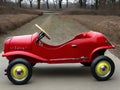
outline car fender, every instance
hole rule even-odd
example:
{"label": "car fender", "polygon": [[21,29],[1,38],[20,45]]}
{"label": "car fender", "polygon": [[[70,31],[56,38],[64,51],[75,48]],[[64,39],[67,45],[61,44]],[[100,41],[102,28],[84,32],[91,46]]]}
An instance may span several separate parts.
{"label": "car fender", "polygon": [[1,55],[4,57],[8,57],[13,56],[13,57],[18,55],[23,56],[25,56],[33,58],[40,61],[46,61],[46,59],[42,57],[36,55],[29,52],[21,51],[11,51],[13,52],[8,52]]}
{"label": "car fender", "polygon": [[111,46],[103,46],[96,48],[91,52],[90,57],[90,61],[93,61],[93,56],[96,52],[101,51],[105,50],[104,51],[105,53],[106,49],[112,49],[116,47],[113,45],[109,45]]}

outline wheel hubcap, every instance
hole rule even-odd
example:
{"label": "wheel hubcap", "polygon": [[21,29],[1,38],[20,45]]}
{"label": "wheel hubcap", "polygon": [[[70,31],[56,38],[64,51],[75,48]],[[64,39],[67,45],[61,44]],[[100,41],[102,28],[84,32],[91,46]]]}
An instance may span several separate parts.
{"label": "wheel hubcap", "polygon": [[109,75],[111,70],[111,66],[110,66],[109,62],[105,61],[102,61],[97,64],[95,70],[96,68],[96,71],[97,75],[101,77],[105,77]]}
{"label": "wheel hubcap", "polygon": [[16,70],[16,75],[21,76],[23,74],[23,70],[19,68]]}
{"label": "wheel hubcap", "polygon": [[12,78],[18,81],[22,81],[25,80],[28,74],[28,70],[26,66],[22,64],[17,64],[13,66],[11,70],[11,74]]}
{"label": "wheel hubcap", "polygon": [[107,67],[105,66],[101,66],[100,70],[101,68],[101,72],[105,72],[107,69]]}

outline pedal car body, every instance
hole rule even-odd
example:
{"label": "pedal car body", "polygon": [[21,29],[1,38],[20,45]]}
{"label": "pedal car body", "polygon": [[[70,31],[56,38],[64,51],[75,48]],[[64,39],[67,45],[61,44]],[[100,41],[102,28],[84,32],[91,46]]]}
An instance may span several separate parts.
{"label": "pedal car body", "polygon": [[[22,84],[26,83],[31,76],[27,70],[29,70],[29,68],[27,67],[30,67],[29,64],[32,66],[38,63],[60,64],[65,63],[81,63],[86,66],[91,66],[93,74],[94,73],[97,73],[92,75],[98,80],[106,80],[111,77],[114,71],[114,64],[113,62],[111,66],[111,59],[109,63],[108,57],[104,56],[104,52],[108,49],[110,49],[114,48],[114,45],[111,44],[104,35],[98,32],[91,31],[87,32],[84,32],[75,36],[74,38],[60,45],[55,45],[57,46],[47,44],[42,41],[41,39],[45,36],[49,39],[50,39],[49,35],[45,32],[43,30],[40,34],[36,33],[32,34],[33,35],[14,36],[9,38],[5,41],[4,48],[4,54],[1,56],[5,57],[9,60],[10,64],[7,69],[7,73],[8,77],[13,83],[18,84]],[[23,74],[24,74],[25,71],[26,71],[27,71],[28,74],[26,74],[30,77],[26,80],[26,79]],[[23,80],[22,81],[20,76],[21,76],[22,74],[25,79],[25,81],[22,77]],[[90,64],[94,63],[97,65],[92,65]],[[17,68],[14,71],[13,67]],[[15,67],[16,63],[18,66]],[[28,65],[28,66],[26,66],[26,62]],[[96,59],[100,59],[101,60],[96,60]],[[25,68],[27,68],[26,70],[24,71]],[[10,74],[13,72],[13,75]],[[20,66],[19,68],[19,64],[20,62]],[[112,69],[113,66],[113,71]],[[31,70],[32,72],[32,69],[30,69]],[[104,60],[105,58],[105,62]],[[23,67],[22,65],[23,63]],[[112,74],[111,72],[112,70]],[[110,77],[109,75],[110,73]],[[20,82],[19,80],[20,78]]]}

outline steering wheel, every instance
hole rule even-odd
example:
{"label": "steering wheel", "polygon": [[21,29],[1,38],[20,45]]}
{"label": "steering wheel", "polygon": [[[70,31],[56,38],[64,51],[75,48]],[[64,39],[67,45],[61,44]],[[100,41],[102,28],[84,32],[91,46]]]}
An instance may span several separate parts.
{"label": "steering wheel", "polygon": [[50,35],[37,24],[35,24],[36,27],[41,30],[41,34],[42,33],[49,39],[51,39]]}

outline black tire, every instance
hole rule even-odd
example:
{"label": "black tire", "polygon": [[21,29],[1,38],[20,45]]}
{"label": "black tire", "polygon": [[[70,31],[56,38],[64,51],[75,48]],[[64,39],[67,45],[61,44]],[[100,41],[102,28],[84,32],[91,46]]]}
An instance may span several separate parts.
{"label": "black tire", "polygon": [[12,62],[10,61],[7,63],[10,64]]}
{"label": "black tire", "polygon": [[[10,81],[14,84],[19,85],[26,84],[30,79],[32,75],[32,69],[31,64],[27,61],[21,58],[17,58],[19,59],[16,59],[10,62],[10,63],[7,69],[7,76]],[[17,81],[15,78],[13,74],[12,76],[12,70],[14,70],[13,67],[14,69],[15,65],[23,65],[27,71],[27,73],[27,74],[23,80],[22,79],[20,80],[18,79]],[[17,74],[17,70],[16,68],[16,72]],[[26,73],[26,72],[24,72],[22,73]],[[21,72],[22,72],[22,71],[21,70]],[[19,73],[19,72],[18,71],[18,73]]]}
{"label": "black tire", "polygon": [[36,64],[37,63],[31,63],[31,65],[33,68]]}
{"label": "black tire", "polygon": [[83,64],[83,65],[88,67],[91,66],[91,63],[80,63]]}
{"label": "black tire", "polygon": [[[92,64],[91,64],[91,72],[92,72],[92,74],[94,76],[94,78],[96,78],[98,81],[105,81],[105,80],[108,80],[113,74],[115,69],[115,65],[114,62],[108,57],[103,55],[102,56],[100,56],[95,59],[94,59],[94,61],[92,62]],[[98,69],[100,67],[98,66],[98,68],[97,68],[97,65],[101,65],[100,69]],[[97,73],[100,70],[100,73]],[[103,75],[100,75],[102,73]],[[96,69],[98,69],[97,71]],[[106,74],[104,75],[104,74]],[[101,64],[100,63],[101,63]],[[107,69],[108,69],[108,70]]]}

